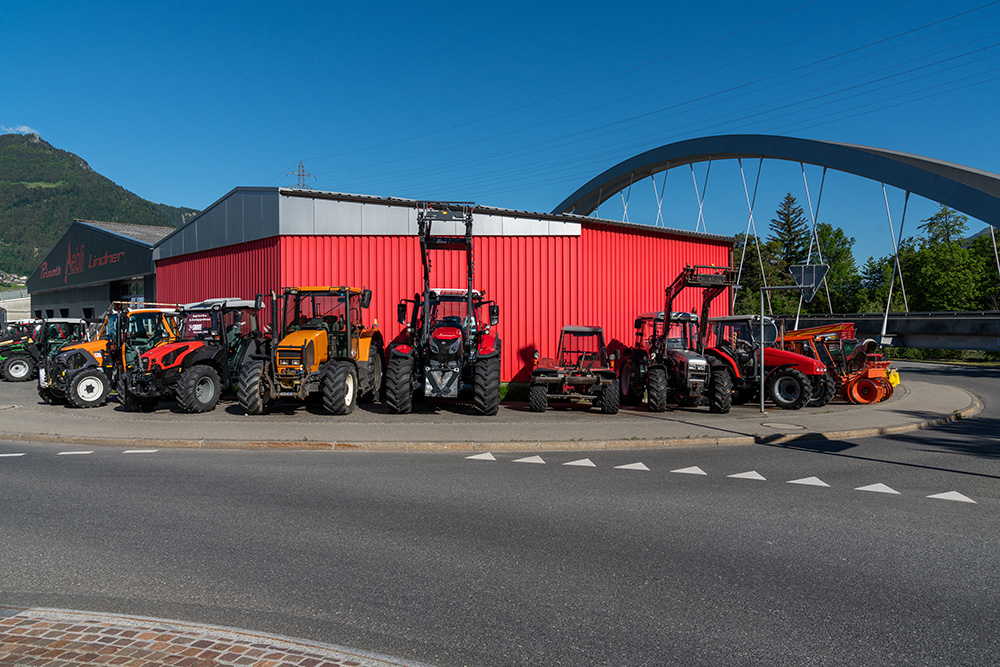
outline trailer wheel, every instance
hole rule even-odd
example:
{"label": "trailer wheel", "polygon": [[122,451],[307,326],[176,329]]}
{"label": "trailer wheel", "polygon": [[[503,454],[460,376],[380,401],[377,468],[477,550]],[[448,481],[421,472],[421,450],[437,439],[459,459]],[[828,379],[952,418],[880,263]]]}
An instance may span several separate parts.
{"label": "trailer wheel", "polygon": [[412,358],[404,356],[394,356],[389,359],[386,371],[385,396],[386,404],[390,411],[399,414],[409,413],[412,409],[413,390],[412,385],[413,362]]}
{"label": "trailer wheel", "polygon": [[263,361],[255,360],[243,365],[239,377],[237,389],[237,400],[247,415],[258,415],[267,413],[270,409],[271,401],[267,386],[265,382],[266,366]]}
{"label": "trailer wheel", "polygon": [[33,359],[29,355],[22,353],[15,353],[9,357],[3,362],[2,371],[3,376],[7,381],[14,382],[23,382],[32,379],[36,370],[36,365]]}
{"label": "trailer wheel", "polygon": [[179,404],[187,413],[201,413],[213,410],[218,402],[221,391],[221,384],[218,373],[210,366],[199,364],[187,369],[179,376],[175,392]]}
{"label": "trailer wheel", "polygon": [[498,355],[480,360],[476,363],[475,370],[474,399],[473,403],[476,410],[485,415],[494,415],[498,412],[500,400],[500,359]]}
{"label": "trailer wheel", "polygon": [[351,362],[342,361],[333,363],[324,370],[321,385],[324,408],[333,415],[344,415],[352,413],[357,402],[358,390],[358,383],[357,370]]}
{"label": "trailer wheel", "polygon": [[733,399],[732,381],[729,372],[724,369],[712,370],[710,381],[709,390],[709,407],[711,413],[720,414],[725,414],[730,412]]}
{"label": "trailer wheel", "polygon": [[92,368],[83,370],[74,375],[69,384],[69,392],[67,397],[70,404],[78,408],[88,408],[97,407],[106,403],[111,387],[108,377],[100,369]]}
{"label": "trailer wheel", "polygon": [[649,369],[647,376],[647,401],[649,410],[655,412],[663,412],[667,410],[668,385],[666,370],[661,367],[655,367]]}
{"label": "trailer wheel", "polygon": [[812,392],[812,385],[808,377],[800,371],[790,367],[782,367],[772,372],[766,379],[766,388],[770,397],[780,409],[798,410],[805,406],[811,398]]}

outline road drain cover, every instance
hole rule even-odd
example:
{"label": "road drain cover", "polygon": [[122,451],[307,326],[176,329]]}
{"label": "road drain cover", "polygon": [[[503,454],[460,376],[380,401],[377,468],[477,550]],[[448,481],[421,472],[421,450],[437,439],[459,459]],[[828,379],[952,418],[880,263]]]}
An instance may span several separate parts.
{"label": "road drain cover", "polygon": [[771,422],[766,422],[761,424],[761,425],[769,428],[780,429],[805,430],[805,427],[800,425],[794,424],[781,423]]}

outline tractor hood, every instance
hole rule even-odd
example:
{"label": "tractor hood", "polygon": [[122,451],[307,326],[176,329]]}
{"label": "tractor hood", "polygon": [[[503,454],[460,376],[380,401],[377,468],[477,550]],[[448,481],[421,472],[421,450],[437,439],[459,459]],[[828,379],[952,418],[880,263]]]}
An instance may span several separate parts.
{"label": "tractor hood", "polygon": [[328,335],[326,331],[320,330],[300,330],[288,334],[279,342],[279,347],[303,348],[311,341],[315,349],[320,350],[326,350],[328,343]]}
{"label": "tractor hood", "polygon": [[783,365],[791,365],[807,375],[820,375],[826,372],[826,367],[822,362],[807,356],[781,349],[768,347],[764,349],[764,364],[767,368]]}

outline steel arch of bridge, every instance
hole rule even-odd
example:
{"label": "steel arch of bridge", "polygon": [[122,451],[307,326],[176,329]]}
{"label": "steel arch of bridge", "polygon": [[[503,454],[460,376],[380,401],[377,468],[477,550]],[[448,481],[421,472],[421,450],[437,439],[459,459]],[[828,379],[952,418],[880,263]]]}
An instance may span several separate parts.
{"label": "steel arch of bridge", "polygon": [[592,179],[557,206],[552,213],[590,215],[604,202],[632,184],[661,171],[702,161],[744,158],[765,158],[812,164],[856,175],[899,188],[947,206],[996,227],[1000,227],[1000,175],[921,156],[865,146],[771,135],[720,135],[682,141],[655,148],[621,162]]}

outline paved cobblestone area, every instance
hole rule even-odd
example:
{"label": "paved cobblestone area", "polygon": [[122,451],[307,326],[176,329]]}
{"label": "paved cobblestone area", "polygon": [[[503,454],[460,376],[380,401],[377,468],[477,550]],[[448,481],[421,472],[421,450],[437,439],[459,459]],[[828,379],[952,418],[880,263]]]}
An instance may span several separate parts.
{"label": "paved cobblestone area", "polygon": [[414,663],[339,647],[294,639],[163,620],[93,613],[46,609],[0,608],[0,664],[36,667],[74,667],[109,666],[132,667],[203,667],[226,666],[255,667],[363,667],[414,666]]}

